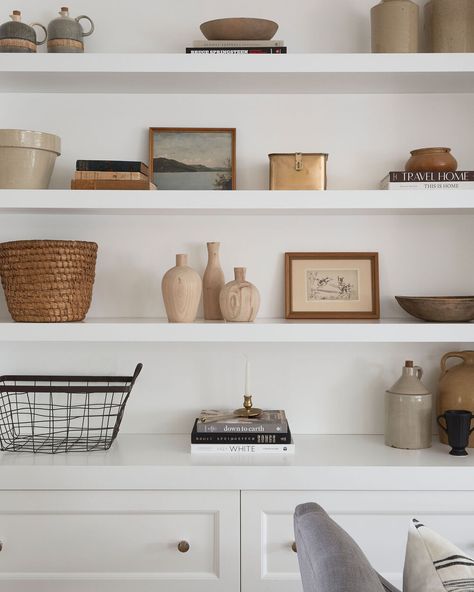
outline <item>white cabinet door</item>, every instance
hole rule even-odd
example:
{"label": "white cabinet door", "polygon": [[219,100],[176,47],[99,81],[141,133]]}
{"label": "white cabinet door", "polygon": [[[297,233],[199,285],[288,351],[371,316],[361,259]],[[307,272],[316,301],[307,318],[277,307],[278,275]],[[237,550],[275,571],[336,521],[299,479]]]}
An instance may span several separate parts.
{"label": "white cabinet door", "polygon": [[319,503],[359,544],[375,568],[394,584],[401,587],[402,575],[406,540],[410,519],[416,517],[454,542],[469,554],[474,555],[474,492],[370,492],[260,491],[256,492],[242,492],[242,592],[302,592],[296,553],[291,549],[294,541],[293,526],[293,512],[297,504],[312,501]]}
{"label": "white cabinet door", "polygon": [[0,592],[238,592],[240,585],[239,492],[189,491],[131,492],[43,492],[0,492]]}

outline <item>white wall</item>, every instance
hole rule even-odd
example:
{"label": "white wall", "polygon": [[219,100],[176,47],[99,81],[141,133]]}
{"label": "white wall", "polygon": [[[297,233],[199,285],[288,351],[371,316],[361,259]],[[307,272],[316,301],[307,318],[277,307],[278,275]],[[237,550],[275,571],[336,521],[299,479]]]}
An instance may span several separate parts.
{"label": "white wall", "polygon": [[[462,168],[472,168],[472,95],[341,95],[229,96],[0,94],[0,127],[40,129],[61,135],[64,151],[57,164],[51,187],[68,187],[76,158],[147,159],[148,126],[236,126],[238,185],[240,189],[267,188],[267,153],[283,151],[329,151],[329,188],[373,189],[388,170],[402,167],[410,149],[430,145],[450,145]],[[222,241],[222,262],[229,280],[233,265],[247,265],[249,277],[262,292],[261,317],[283,316],[283,252],[288,251],[379,250],[382,311],[383,316],[404,316],[392,297],[396,294],[472,294],[472,216],[260,216],[204,217],[3,215],[0,220],[0,241],[27,238],[62,238],[95,240],[100,244],[97,276],[90,316],[164,316],[160,290],[161,275],[173,264],[175,252],[189,252],[191,262],[201,273],[205,265],[205,241]],[[435,387],[441,353],[461,347],[425,344],[331,345],[228,345],[46,344],[0,344],[1,372],[42,372],[127,373],[138,360],[146,363],[125,417],[124,430],[131,432],[183,432],[189,430],[193,415],[204,406],[239,406],[242,391],[243,353],[248,354],[252,364],[252,386],[258,405],[286,408],[295,433],[381,433],[383,429],[383,390],[397,378],[404,360],[412,358],[426,368],[428,385]],[[207,19],[237,14],[234,4],[208,0],[179,0],[171,4],[160,0],[144,0],[140,3],[84,0],[69,5],[74,15],[85,13],[95,19],[97,32],[85,41],[90,52],[181,52],[188,42],[199,37],[198,24]],[[273,0],[239,1],[238,15],[269,16],[282,24],[277,37],[286,39],[291,52],[369,51],[368,10],[374,1],[354,0],[285,2]],[[59,8],[59,2],[31,0],[17,2],[27,21],[48,21]],[[0,318],[9,318],[4,301],[0,296]]]}

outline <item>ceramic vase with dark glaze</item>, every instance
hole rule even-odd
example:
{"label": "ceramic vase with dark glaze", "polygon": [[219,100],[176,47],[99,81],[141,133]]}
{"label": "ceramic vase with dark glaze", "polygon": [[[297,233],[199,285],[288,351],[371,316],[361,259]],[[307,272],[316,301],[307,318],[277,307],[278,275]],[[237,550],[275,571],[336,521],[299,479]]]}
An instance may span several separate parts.
{"label": "ceramic vase with dark glaze", "polygon": [[[38,23],[33,23],[29,26],[21,21],[21,12],[15,9],[10,17],[13,20],[0,25],[0,52],[11,53],[36,53],[38,46],[44,44],[47,38],[47,32],[45,27]],[[44,32],[44,39],[38,42],[36,33],[34,29],[35,26],[40,27]]]}
{"label": "ceramic vase with dark glaze", "polygon": [[[88,16],[82,15],[75,18],[70,18],[68,7],[62,7],[59,13],[60,16],[51,21],[48,26],[48,53],[82,53],[84,50],[83,38],[91,35],[94,31],[94,23]],[[79,21],[86,20],[91,24],[89,29],[86,33]]]}
{"label": "ceramic vase with dark glaze", "polygon": [[372,53],[416,53],[419,49],[419,9],[418,5],[410,0],[380,0],[382,1],[371,9],[371,26],[372,48]]}
{"label": "ceramic vase with dark glaze", "polygon": [[[474,351],[462,351],[458,352],[450,352],[444,355],[441,361],[441,375],[439,383],[439,387],[437,407],[437,414],[442,415],[448,410],[466,410],[474,414]],[[447,435],[444,430],[440,430],[439,434],[441,443],[447,444],[448,440]],[[460,360],[462,362],[448,367],[447,363],[452,357]],[[474,448],[474,436],[470,434],[468,448]]]}

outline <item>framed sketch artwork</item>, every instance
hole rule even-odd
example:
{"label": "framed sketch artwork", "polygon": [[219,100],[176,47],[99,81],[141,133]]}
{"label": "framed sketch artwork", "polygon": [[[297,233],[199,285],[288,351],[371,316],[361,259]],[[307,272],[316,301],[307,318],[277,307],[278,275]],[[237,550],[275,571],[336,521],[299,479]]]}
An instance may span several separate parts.
{"label": "framed sketch artwork", "polygon": [[236,128],[150,128],[149,135],[150,169],[152,176],[151,181],[157,186],[158,190],[231,190],[236,188],[236,159],[235,155],[236,139]]}
{"label": "framed sketch artwork", "polygon": [[378,319],[380,315],[378,275],[378,253],[285,253],[285,299],[286,319]]}

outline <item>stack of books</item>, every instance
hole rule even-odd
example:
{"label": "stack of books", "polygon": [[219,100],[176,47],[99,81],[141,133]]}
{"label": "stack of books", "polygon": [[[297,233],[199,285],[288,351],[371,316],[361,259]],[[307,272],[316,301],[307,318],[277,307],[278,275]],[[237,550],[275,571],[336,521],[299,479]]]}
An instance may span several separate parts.
{"label": "stack of books", "polygon": [[193,41],[193,46],[186,48],[186,54],[287,54],[287,48],[282,40],[267,40],[263,41],[249,40],[216,40],[212,41],[208,40]]}
{"label": "stack of books", "polygon": [[295,446],[292,440],[291,433],[284,410],[266,410],[257,418],[247,418],[233,417],[231,411],[206,410],[201,412],[201,416],[195,420],[191,436],[191,453],[219,453],[242,454],[269,453],[289,454],[294,453]]}
{"label": "stack of books", "polygon": [[474,189],[474,171],[436,172],[418,172],[392,171],[381,182],[381,189],[394,190],[425,190],[470,189]]}
{"label": "stack of books", "polygon": [[157,189],[156,185],[150,182],[148,166],[142,162],[136,161],[81,160],[76,161],[76,171],[73,179],[71,182],[71,189],[80,190],[153,190]]}

